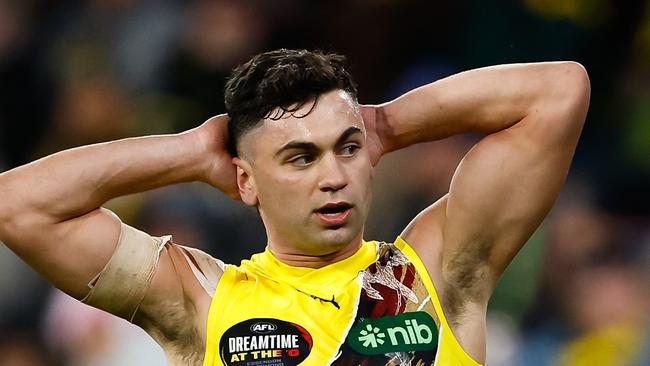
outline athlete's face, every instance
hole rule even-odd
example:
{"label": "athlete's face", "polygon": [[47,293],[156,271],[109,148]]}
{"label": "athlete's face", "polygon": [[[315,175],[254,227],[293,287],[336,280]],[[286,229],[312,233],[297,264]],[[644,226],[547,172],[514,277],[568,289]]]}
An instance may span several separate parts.
{"label": "athlete's face", "polygon": [[[243,201],[251,205],[257,204],[266,229],[270,245],[280,246],[284,249],[312,255],[329,254],[360,241],[370,202],[373,170],[367,149],[364,124],[355,101],[345,92],[336,90],[319,96],[315,105],[308,103],[292,115],[288,114],[279,120],[265,120],[261,126],[245,134],[241,142],[243,153],[241,159],[234,159],[238,166],[238,182]],[[306,117],[298,118],[308,113],[313,105],[313,109]]]}

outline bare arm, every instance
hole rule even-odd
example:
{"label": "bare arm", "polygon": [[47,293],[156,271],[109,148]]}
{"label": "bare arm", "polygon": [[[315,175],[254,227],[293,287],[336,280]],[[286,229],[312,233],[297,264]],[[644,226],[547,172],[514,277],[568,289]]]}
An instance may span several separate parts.
{"label": "bare arm", "polygon": [[416,217],[402,234],[423,258],[441,294],[443,305],[451,320],[462,345],[480,361],[484,356],[484,317],[488,299],[499,277],[514,256],[547,214],[557,196],[566,176],[588,108],[589,82],[585,70],[577,63],[563,62],[498,66],[464,72],[419,88],[393,101],[376,108],[377,141],[383,152],[395,150],[418,142],[435,140],[459,133],[480,132],[487,135],[471,149],[457,168],[447,195]]}
{"label": "bare arm", "polygon": [[[134,138],[81,147],[60,152],[4,173],[0,177],[0,240],[53,284],[76,298],[84,297],[88,291],[87,284],[104,266],[112,255],[120,234],[120,220],[112,212],[100,207],[107,201],[118,196],[139,192],[174,183],[197,180],[205,181],[229,193],[234,192],[234,170],[229,157],[219,145],[225,138],[225,117],[215,118],[198,128],[180,134]],[[167,287],[154,279],[153,293],[163,296],[183,296],[182,292],[171,284]],[[171,270],[169,260],[161,258],[161,265],[156,276],[163,277]]]}

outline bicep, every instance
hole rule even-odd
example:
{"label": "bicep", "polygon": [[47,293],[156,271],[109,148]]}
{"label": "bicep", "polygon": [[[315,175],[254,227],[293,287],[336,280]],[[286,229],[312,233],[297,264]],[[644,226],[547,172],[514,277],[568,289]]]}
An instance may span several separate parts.
{"label": "bicep", "polygon": [[458,166],[451,182],[449,193],[415,217],[401,235],[418,253],[423,260],[437,288],[445,298],[446,289],[452,289],[466,301],[481,303],[486,301],[500,275],[525,242],[541,222],[553,203],[565,179],[580,129],[557,130],[551,125],[541,125],[533,119],[524,120],[512,127],[485,137],[469,151]]}
{"label": "bicep", "polygon": [[121,222],[115,214],[105,208],[98,208],[83,215],[72,219],[57,223],[37,223],[37,219],[33,219],[34,223],[30,223],[29,229],[20,230],[20,237],[10,235],[5,238],[5,244],[35,270],[56,287],[78,299],[83,298],[89,290],[87,285],[109,260],[119,239]]}
{"label": "bicep", "polygon": [[79,217],[57,223],[43,222],[40,217],[22,217],[16,230],[20,235],[6,235],[5,240],[8,247],[53,285],[75,298],[87,302],[93,306],[131,320],[133,313],[130,309],[140,308],[141,312],[151,313],[155,319],[161,300],[174,305],[176,311],[182,310],[184,298],[193,288],[191,282],[191,270],[186,270],[187,264],[173,244],[168,244],[163,251],[161,238],[156,238],[123,224],[113,212],[104,208],[98,208]]}
{"label": "bicep", "polygon": [[506,267],[544,218],[552,206],[566,178],[582,124],[563,121],[563,115],[552,115],[540,116],[536,111],[513,126],[485,137],[469,151],[459,165],[451,182],[444,223],[443,272],[462,277],[451,280],[460,281],[467,277],[457,267],[471,268],[485,291],[489,293]]}

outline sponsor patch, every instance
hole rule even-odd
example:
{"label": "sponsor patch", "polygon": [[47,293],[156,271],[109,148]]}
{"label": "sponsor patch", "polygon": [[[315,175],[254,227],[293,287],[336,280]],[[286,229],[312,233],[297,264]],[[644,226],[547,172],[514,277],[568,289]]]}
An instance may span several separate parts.
{"label": "sponsor patch", "polygon": [[432,317],[426,312],[419,311],[417,312],[409,312],[393,316],[386,316],[375,319],[364,319],[353,326],[348,334],[347,341],[348,345],[357,352],[364,355],[375,355],[396,352],[421,351],[433,350],[437,347],[438,335],[438,329]]}
{"label": "sponsor patch", "polygon": [[221,361],[228,366],[293,366],[298,365],[307,358],[311,351],[313,344],[313,339],[307,330],[301,326],[293,323],[271,318],[256,318],[240,322],[229,328],[222,336],[219,343]]}

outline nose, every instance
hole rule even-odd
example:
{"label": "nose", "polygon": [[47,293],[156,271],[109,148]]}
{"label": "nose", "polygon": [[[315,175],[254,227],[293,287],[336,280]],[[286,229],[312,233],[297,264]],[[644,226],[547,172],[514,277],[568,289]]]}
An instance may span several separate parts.
{"label": "nose", "polygon": [[347,175],[343,163],[333,154],[326,154],[321,161],[321,172],[318,186],[321,191],[326,192],[334,192],[342,189],[346,187],[348,183]]}

